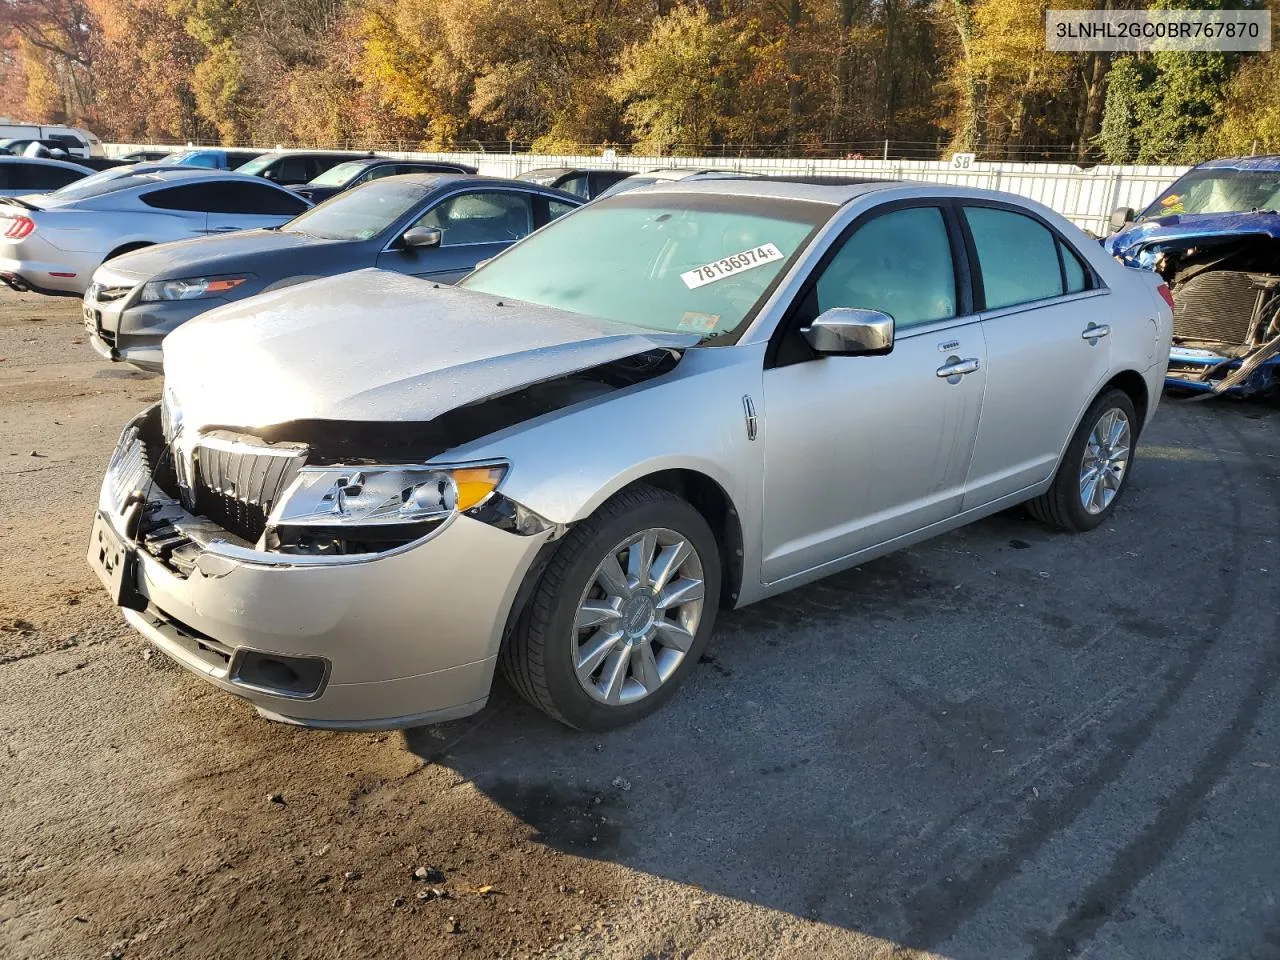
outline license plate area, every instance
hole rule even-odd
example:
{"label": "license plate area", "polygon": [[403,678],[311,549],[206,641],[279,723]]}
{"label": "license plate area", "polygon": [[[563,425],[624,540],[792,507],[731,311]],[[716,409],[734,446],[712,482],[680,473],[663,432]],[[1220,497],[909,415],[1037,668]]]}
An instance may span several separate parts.
{"label": "license plate area", "polygon": [[101,580],[115,605],[137,610],[145,610],[147,605],[146,599],[137,589],[138,558],[136,552],[119,537],[105,517],[99,512],[95,517],[91,532],[87,558],[89,565]]}
{"label": "license plate area", "polygon": [[101,327],[101,312],[94,308],[86,305],[83,308],[83,319],[86,330],[91,333],[96,333],[100,331]]}

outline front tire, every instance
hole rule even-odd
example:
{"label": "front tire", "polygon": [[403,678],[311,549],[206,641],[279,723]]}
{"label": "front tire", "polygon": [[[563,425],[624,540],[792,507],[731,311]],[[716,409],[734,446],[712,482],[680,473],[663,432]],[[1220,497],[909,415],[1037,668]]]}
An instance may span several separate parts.
{"label": "front tire", "polygon": [[544,571],[515,630],[504,647],[499,661],[508,680],[527,701],[567,725],[598,732],[634,722],[664,704],[691,672],[710,639],[720,592],[721,570],[719,551],[710,527],[698,511],[673,493],[649,486],[637,486],[620,493],[568,533]]}
{"label": "front tire", "polygon": [[1139,427],[1132,400],[1123,390],[1109,389],[1100,395],[1086,412],[1068,446],[1049,491],[1028,502],[1028,511],[1037,519],[1070,532],[1083,532],[1094,529],[1109,517],[1127,486]]}

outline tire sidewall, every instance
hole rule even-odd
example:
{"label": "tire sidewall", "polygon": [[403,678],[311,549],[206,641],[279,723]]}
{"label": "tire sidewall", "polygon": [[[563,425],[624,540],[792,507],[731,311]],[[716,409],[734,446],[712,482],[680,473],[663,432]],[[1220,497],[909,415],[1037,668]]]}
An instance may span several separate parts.
{"label": "tire sidewall", "polygon": [[[563,549],[573,549],[577,554],[566,571],[547,626],[545,672],[546,684],[556,706],[567,722],[580,729],[601,730],[629,724],[661,707],[676,691],[696,665],[709,642],[717,612],[721,583],[721,563],[716,540],[704,518],[690,504],[674,498],[657,500],[623,510],[604,519],[579,543],[567,541]],[[657,691],[630,705],[608,706],[592,698],[580,685],[573,667],[573,642],[578,603],[596,569],[608,550],[638,531],[651,528],[670,528],[685,537],[696,550],[703,567],[704,604],[699,625],[689,651],[673,675]]]}
{"label": "tire sidewall", "polygon": [[[1112,388],[1099,396],[1087,410],[1065,454],[1059,479],[1063,504],[1074,526],[1081,531],[1094,529],[1108,519],[1128,489],[1135,462],[1136,446],[1140,428],[1132,401],[1125,392]],[[1129,457],[1120,486],[1110,504],[1098,514],[1090,514],[1081,502],[1079,488],[1080,468],[1089,437],[1103,414],[1112,409],[1120,409],[1128,419],[1130,430],[1130,444]]]}

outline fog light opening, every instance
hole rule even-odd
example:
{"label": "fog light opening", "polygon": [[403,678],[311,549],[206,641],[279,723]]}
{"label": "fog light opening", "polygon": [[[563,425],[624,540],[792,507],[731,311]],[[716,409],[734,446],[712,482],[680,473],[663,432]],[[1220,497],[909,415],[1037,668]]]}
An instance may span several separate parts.
{"label": "fog light opening", "polygon": [[322,658],[293,657],[242,650],[237,653],[231,672],[230,679],[232,683],[274,695],[295,699],[312,699],[320,694],[328,675],[328,662]]}

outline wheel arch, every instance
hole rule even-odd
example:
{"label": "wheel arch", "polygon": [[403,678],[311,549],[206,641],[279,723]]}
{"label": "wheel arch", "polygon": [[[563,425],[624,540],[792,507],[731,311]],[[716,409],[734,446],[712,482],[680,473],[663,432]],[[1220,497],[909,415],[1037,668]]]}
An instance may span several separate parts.
{"label": "wheel arch", "polygon": [[103,261],[105,263],[127,253],[135,251],[149,246],[156,245],[151,241],[131,241],[120,245],[107,254]]}
{"label": "wheel arch", "polygon": [[1147,383],[1141,373],[1133,370],[1125,370],[1115,375],[1098,390],[1090,404],[1109,389],[1116,388],[1124,392],[1130,399],[1137,415],[1138,427],[1135,433],[1140,433],[1145,426],[1150,408],[1150,400]]}
{"label": "wheel arch", "polygon": [[666,490],[686,500],[700,513],[710,526],[720,551],[722,575],[720,606],[732,607],[739,597],[744,565],[744,545],[740,513],[732,498],[722,485],[705,473],[687,468],[671,468],[644,475],[633,480],[612,495],[638,485],[647,485]]}

